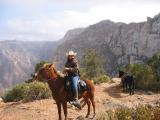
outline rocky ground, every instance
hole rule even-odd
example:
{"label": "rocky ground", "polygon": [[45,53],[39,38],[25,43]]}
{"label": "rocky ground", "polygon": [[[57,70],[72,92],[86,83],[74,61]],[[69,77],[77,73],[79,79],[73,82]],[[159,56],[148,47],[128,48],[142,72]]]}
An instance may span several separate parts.
{"label": "rocky ground", "polygon": [[[114,79],[115,83],[104,83],[96,86],[96,93],[95,97],[96,105],[96,113],[99,114],[109,109],[113,110],[114,109],[120,107],[135,107],[139,105],[143,105],[147,104],[154,105],[160,104],[160,94],[156,94],[151,92],[137,91],[136,90],[135,95],[130,96],[129,94],[122,93],[122,91],[119,85],[119,79]],[[57,109],[54,100],[50,99],[45,99],[47,100],[42,100],[31,102],[25,103],[19,102],[13,103],[15,102],[7,103],[0,102],[0,120],[57,120]],[[69,120],[74,120],[78,119],[79,120],[84,118],[87,112],[87,106],[85,106],[82,110],[78,110],[68,104],[69,109],[68,110],[68,116]],[[93,114],[92,114],[91,114],[90,118],[91,119]],[[92,109],[91,108],[91,112],[92,113]]]}

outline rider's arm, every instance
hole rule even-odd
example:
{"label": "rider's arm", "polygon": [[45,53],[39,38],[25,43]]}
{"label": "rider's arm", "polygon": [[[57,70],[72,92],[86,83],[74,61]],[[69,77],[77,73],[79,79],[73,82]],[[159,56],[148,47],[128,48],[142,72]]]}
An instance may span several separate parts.
{"label": "rider's arm", "polygon": [[65,66],[65,71],[69,71],[73,73],[78,73],[79,69],[79,66],[77,60],[76,60],[71,64],[73,65],[69,65],[67,63]]}
{"label": "rider's arm", "polygon": [[73,64],[73,65],[74,66],[69,69],[73,72],[77,72],[79,69],[79,65],[76,59]]}

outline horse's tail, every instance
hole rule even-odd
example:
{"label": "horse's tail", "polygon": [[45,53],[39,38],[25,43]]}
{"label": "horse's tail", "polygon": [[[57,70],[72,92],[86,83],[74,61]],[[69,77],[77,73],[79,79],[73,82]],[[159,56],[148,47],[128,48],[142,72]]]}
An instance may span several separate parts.
{"label": "horse's tail", "polygon": [[95,88],[94,81],[92,80],[84,80],[87,86],[87,91],[95,93],[93,92],[95,92]]}

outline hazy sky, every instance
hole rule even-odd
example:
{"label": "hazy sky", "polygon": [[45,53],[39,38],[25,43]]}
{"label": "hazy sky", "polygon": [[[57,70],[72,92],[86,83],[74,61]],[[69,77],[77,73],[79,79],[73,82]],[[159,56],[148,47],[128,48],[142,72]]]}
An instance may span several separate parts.
{"label": "hazy sky", "polygon": [[0,40],[53,40],[57,40],[63,37],[67,30],[79,27],[85,27],[92,24],[96,23],[102,20],[109,19],[116,22],[127,22],[125,23],[146,21],[147,16],[153,17],[160,12],[160,0],[0,0]]}

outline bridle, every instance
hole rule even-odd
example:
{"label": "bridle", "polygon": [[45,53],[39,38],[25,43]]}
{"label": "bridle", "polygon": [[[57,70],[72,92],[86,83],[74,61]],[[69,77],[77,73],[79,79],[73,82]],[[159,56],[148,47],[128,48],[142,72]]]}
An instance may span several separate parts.
{"label": "bridle", "polygon": [[[44,80],[48,82],[54,80],[52,79],[57,80],[58,78],[58,76],[54,78],[50,77],[51,78]],[[53,67],[52,69],[56,75],[56,73],[57,73],[55,69]],[[51,68],[49,70],[52,74]]]}
{"label": "bridle", "polygon": [[[47,68],[47,69],[44,67],[43,67],[38,71],[37,75],[38,75],[42,76],[40,75],[44,73],[42,72],[49,72],[49,75],[45,77],[47,77],[48,78],[43,77],[45,78],[42,77],[44,82],[45,80],[47,82],[57,80],[59,76],[57,73],[57,72],[54,67]],[[53,75],[53,76],[52,77],[52,75]]]}

